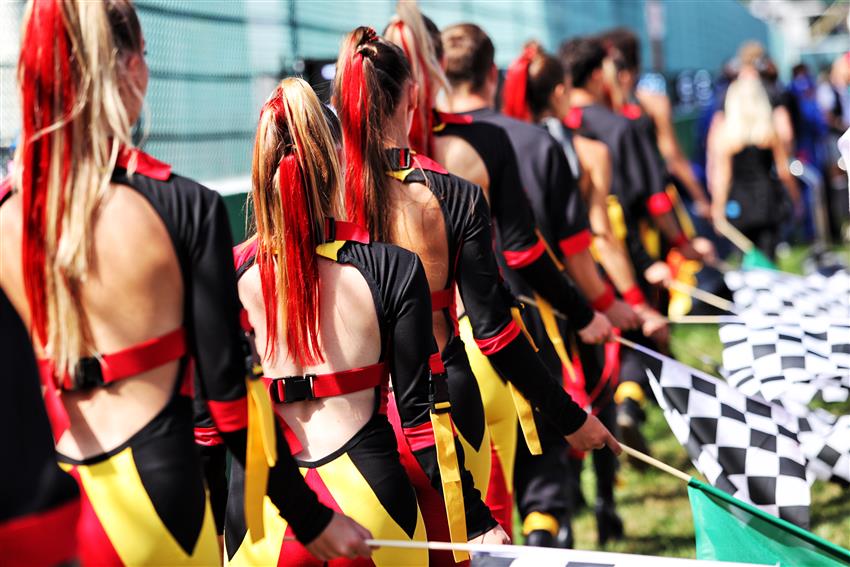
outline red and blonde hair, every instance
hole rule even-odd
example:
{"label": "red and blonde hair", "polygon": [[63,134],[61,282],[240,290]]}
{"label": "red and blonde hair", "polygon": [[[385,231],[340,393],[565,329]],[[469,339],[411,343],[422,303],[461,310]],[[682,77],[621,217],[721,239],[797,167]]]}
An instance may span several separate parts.
{"label": "red and blonde hair", "polygon": [[368,230],[373,240],[390,241],[390,215],[387,204],[389,181],[386,172],[391,168],[384,150],[383,134],[402,97],[403,90],[412,78],[410,65],[399,47],[378,36],[371,27],[359,27],[344,38],[337,65],[333,97],[334,106],[337,110],[342,124],[346,166],[345,170],[346,204],[350,219]]}
{"label": "red and blonde hair", "polygon": [[319,338],[319,276],[316,246],[324,241],[325,217],[344,218],[340,168],[335,145],[321,102],[307,83],[299,78],[287,78],[282,81],[266,102],[261,112],[253,151],[251,200],[257,240],[256,264],[259,270],[266,317],[266,359],[275,360],[279,334],[283,333],[290,358],[301,365],[310,366],[323,362]]}
{"label": "red and blonde hair", "polygon": [[565,82],[565,72],[560,60],[545,52],[537,42],[529,42],[518,59],[513,62],[507,72],[502,92],[502,112],[507,115],[525,121],[538,120],[541,115],[552,106],[551,97],[557,86]]}
{"label": "red and blonde hair", "polygon": [[420,12],[415,0],[401,0],[397,5],[396,12],[384,32],[385,39],[399,46],[403,51],[411,67],[412,76],[415,82],[420,85],[417,107],[409,135],[410,145],[413,150],[429,156],[433,154],[433,134],[432,130],[434,121],[433,110],[436,104],[436,97],[441,89],[450,90],[449,85],[439,59],[436,42],[440,41],[439,32],[435,25]]}
{"label": "red and blonde hair", "polygon": [[55,362],[57,376],[72,371],[80,357],[92,355],[95,351],[89,326],[81,304],[81,286],[93,266],[93,233],[95,220],[107,193],[120,146],[131,146],[131,125],[127,107],[128,96],[143,97],[142,93],[128,92],[124,75],[129,55],[142,55],[143,41],[139,21],[130,0],[31,0],[25,9],[22,44],[18,68],[23,124],[16,185],[21,189],[23,210],[22,269],[34,336]]}

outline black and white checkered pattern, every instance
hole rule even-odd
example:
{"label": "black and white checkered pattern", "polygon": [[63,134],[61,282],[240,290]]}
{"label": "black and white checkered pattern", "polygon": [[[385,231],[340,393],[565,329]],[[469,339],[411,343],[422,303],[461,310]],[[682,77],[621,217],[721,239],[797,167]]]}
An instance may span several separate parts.
{"label": "black and white checkered pattern", "polygon": [[743,315],[750,313],[782,317],[811,317],[824,316],[836,321],[847,321],[850,317],[850,273],[843,269],[828,277],[817,273],[806,276],[800,276],[769,270],[749,270],[747,271],[730,271],[725,276],[725,282],[732,291],[736,312]]}
{"label": "black and white checkered pattern", "polygon": [[810,474],[821,480],[827,480],[844,484],[850,483],[850,416],[846,415],[837,418],[824,410],[811,411],[807,416],[798,418],[798,436],[801,448],[808,461],[807,466]]}
{"label": "black and white checkered pattern", "polygon": [[647,370],[650,384],[674,434],[687,450],[693,463],[711,484],[772,514],[804,527],[808,527],[810,496],[806,473],[806,460],[799,445],[796,419],[781,407],[756,396],[747,396],[724,381],[698,371],[664,356],[659,377]]}
{"label": "black and white checkered pattern", "polygon": [[795,323],[760,317],[740,323],[721,324],[719,334],[724,347],[722,373],[732,385],[748,395],[759,394],[768,400],[808,404],[818,395],[826,402],[845,402],[850,394],[850,321],[840,325],[822,317],[801,319]]}

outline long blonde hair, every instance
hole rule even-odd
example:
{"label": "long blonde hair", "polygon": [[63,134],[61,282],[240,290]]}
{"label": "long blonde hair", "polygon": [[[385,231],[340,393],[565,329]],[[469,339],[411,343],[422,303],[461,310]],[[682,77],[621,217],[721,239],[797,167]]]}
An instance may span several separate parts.
{"label": "long blonde hair", "polygon": [[415,0],[400,0],[397,5],[396,12],[384,32],[384,38],[402,48],[410,64],[413,79],[420,87],[417,107],[409,137],[411,146],[416,151],[429,155],[433,154],[432,139],[432,114],[438,93],[441,89],[448,92],[450,87],[437,55],[437,50],[432,33],[428,29],[425,18],[419,10]]}
{"label": "long blonde hair", "polygon": [[762,146],[769,144],[775,136],[772,113],[772,108],[766,91],[758,78],[739,78],[731,83],[727,91],[724,109],[724,132],[726,142],[733,147],[744,147],[749,145]]}
{"label": "long blonde hair", "polygon": [[120,145],[131,145],[131,126],[121,89],[127,54],[142,52],[141,29],[131,0],[32,0],[25,10],[18,74],[23,120],[22,145],[19,155],[24,222],[22,258],[25,287],[35,336],[55,362],[58,377],[73,369],[80,357],[94,354],[90,328],[81,304],[81,287],[93,265],[93,233],[95,221],[108,189]]}
{"label": "long blonde hair", "polygon": [[[290,358],[305,365],[314,365],[324,360],[320,351],[318,327],[319,303],[319,276],[315,248],[322,240],[325,217],[345,218],[341,171],[335,144],[320,101],[307,83],[299,78],[286,78],[279,84],[262,109],[254,147],[252,169],[252,200],[257,241],[256,262],[259,268],[266,316],[267,343],[264,356],[274,361],[279,327],[283,328]],[[279,323],[278,312],[285,314]]]}

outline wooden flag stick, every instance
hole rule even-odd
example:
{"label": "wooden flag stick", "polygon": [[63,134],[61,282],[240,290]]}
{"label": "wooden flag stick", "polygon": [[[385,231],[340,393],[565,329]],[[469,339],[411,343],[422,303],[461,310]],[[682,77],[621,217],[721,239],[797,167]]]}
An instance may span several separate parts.
{"label": "wooden flag stick", "polygon": [[730,313],[734,313],[734,306],[732,302],[716,295],[696,287],[691,286],[676,280],[672,280],[669,285],[670,288],[690,296],[698,300]]}
{"label": "wooden flag stick", "polygon": [[620,446],[625,454],[634,458],[642,461],[661,470],[686,482],[690,482],[691,476],[646,454],[636,450],[620,442]]}
{"label": "wooden flag stick", "polygon": [[673,316],[668,318],[670,323],[679,324],[716,324],[740,322],[740,318],[738,316],[730,315],[684,315],[680,316]]}
{"label": "wooden flag stick", "polygon": [[718,231],[744,253],[748,252],[754,248],[754,243],[724,218],[716,221],[714,226]]}

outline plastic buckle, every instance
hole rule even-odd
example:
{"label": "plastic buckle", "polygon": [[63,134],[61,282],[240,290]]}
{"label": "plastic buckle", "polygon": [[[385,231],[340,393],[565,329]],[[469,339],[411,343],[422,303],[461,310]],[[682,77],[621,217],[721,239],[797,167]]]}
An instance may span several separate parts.
{"label": "plastic buckle", "polygon": [[86,357],[78,360],[74,368],[72,390],[86,390],[105,385],[102,368],[100,361],[97,357]]}
{"label": "plastic buckle", "polygon": [[[289,403],[316,400],[313,390],[313,385],[316,374],[306,374],[303,376],[289,376],[282,379],[283,382],[282,403]],[[278,391],[279,395],[282,392]]]}
{"label": "plastic buckle", "polygon": [[443,374],[435,375],[431,372],[429,382],[429,399],[432,413],[442,413],[449,412],[451,407],[448,386],[447,374]]}

